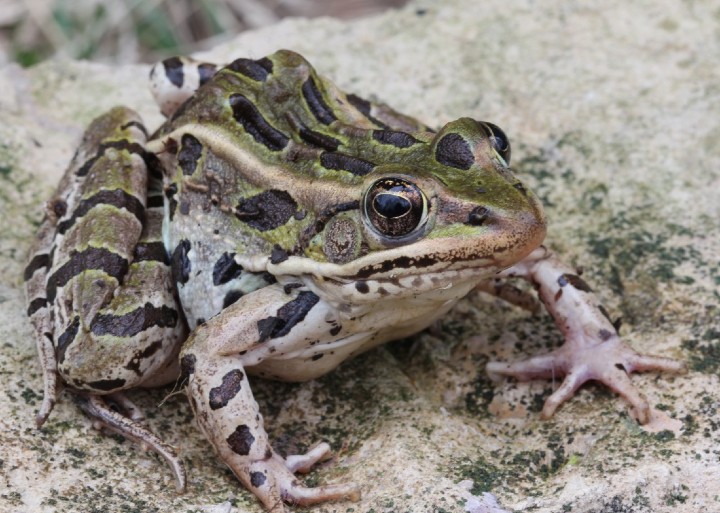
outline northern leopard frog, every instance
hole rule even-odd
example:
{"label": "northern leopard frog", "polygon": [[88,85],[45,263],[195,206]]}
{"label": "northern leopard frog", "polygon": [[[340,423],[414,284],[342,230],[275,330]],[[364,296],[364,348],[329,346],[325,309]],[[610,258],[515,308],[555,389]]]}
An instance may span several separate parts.
{"label": "northern leopard frog", "polygon": [[492,362],[488,371],[523,378],[566,375],[564,383],[545,403],[547,417],[587,379],[601,380],[626,398],[640,422],[648,421],[649,405],[630,383],[628,372],[649,369],[680,370],[681,363],[637,354],[621,342],[612,323],[584,281],[542,246],[546,219],[538,200],[509,169],[510,144],[497,125],[462,117],[436,131],[383,105],[341,92],[296,53],[281,51],[260,60],[238,59],[222,69],[184,59],[170,59],[152,69],[152,81],[167,121],[150,138],[136,113],[120,106],[94,120],[49,205],[25,274],[29,309],[44,373],[44,401],[36,419],[39,426],[47,419],[63,382],[86,413],[113,430],[154,447],[173,466],[181,488],[185,485],[184,468],[174,451],[143,426],[142,417],[122,392],[135,387],[172,383],[180,372],[201,429],[239,480],[273,512],[284,511],[283,501],[305,504],[340,498],[359,499],[359,489],[350,483],[304,488],[293,476],[329,455],[330,447],[322,443],[306,454],[281,457],[270,445],[246,373],[284,380],[308,380],[326,373],[346,359],[384,343],[425,329],[474,288],[514,299],[501,279],[516,276],[530,280],[568,340],[553,353],[510,365]]}

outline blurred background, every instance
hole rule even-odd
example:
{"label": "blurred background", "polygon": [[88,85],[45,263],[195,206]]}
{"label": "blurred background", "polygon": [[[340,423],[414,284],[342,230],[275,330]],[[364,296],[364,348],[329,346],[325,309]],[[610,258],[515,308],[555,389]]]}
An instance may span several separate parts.
{"label": "blurred background", "polygon": [[27,67],[54,56],[117,63],[154,62],[169,56],[207,49],[244,31],[270,25],[285,17],[311,17],[328,16],[346,19],[371,15],[386,9],[404,5],[408,0],[0,0],[0,65],[13,61]]}

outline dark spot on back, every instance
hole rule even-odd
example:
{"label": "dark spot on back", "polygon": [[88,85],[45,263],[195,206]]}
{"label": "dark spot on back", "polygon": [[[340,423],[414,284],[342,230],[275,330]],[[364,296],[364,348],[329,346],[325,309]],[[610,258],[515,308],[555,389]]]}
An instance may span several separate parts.
{"label": "dark spot on back", "polygon": [[328,135],[313,130],[303,125],[298,128],[298,133],[301,139],[307,143],[330,151],[335,151],[340,146],[341,142],[337,139]]}
{"label": "dark spot on back", "polygon": [[108,190],[104,189],[99,191],[93,195],[80,201],[78,205],[74,210],[70,218],[58,223],[57,228],[58,233],[63,234],[76,223],[78,219],[84,216],[97,205],[111,205],[118,209],[125,209],[135,217],[143,225],[145,221],[145,207],[139,199],[123,190],[119,189]]}
{"label": "dark spot on back", "polygon": [[256,81],[263,82],[272,71],[272,61],[266,58],[258,60],[253,60],[245,58],[239,58],[228,65],[227,68],[243,75]]}
{"label": "dark spot on back", "polygon": [[273,336],[274,333],[279,331],[285,326],[285,321],[275,316],[271,316],[257,321],[257,327],[259,335],[258,343],[264,342]]}
{"label": "dark spot on back", "polygon": [[318,121],[323,124],[328,125],[337,119],[333,111],[329,108],[315,82],[312,77],[309,77],[302,86],[302,93],[310,110]]}
{"label": "dark spot on back", "polygon": [[134,142],[132,143],[125,139],[110,141],[100,144],[95,155],[83,163],[84,164],[77,169],[76,176],[86,176],[95,163],[103,156],[106,150],[111,148],[120,151],[126,151],[133,154],[139,155],[145,162],[148,168],[156,164],[157,159],[154,155],[147,152],[143,145]]}
{"label": "dark spot on back", "polygon": [[253,103],[241,94],[232,94],[229,98],[235,120],[259,143],[274,151],[279,151],[285,148],[289,141],[289,137],[271,125],[262,115],[257,109]]}
{"label": "dark spot on back", "polygon": [[320,157],[320,161],[323,166],[328,169],[346,171],[358,176],[364,176],[371,172],[376,165],[366,160],[339,152],[323,152]]}
{"label": "dark spot on back", "polygon": [[83,272],[90,269],[101,270],[109,276],[114,278],[120,283],[127,272],[129,265],[127,260],[121,256],[104,248],[89,247],[79,252],[73,250],[70,254],[68,261],[59,268],[48,278],[46,290],[46,296],[49,302],[54,301],[57,292],[57,288],[65,285],[74,277]]}
{"label": "dark spot on back", "polygon": [[387,125],[371,115],[371,110],[372,106],[371,102],[353,94],[350,94],[346,96],[349,102],[353,106],[364,115],[373,123],[381,127],[387,127]]}
{"label": "dark spot on back", "polygon": [[391,130],[373,130],[372,135],[374,139],[382,144],[391,145],[400,148],[407,148],[420,142],[411,135],[404,132]]}
{"label": "dark spot on back", "polygon": [[466,170],[470,168],[474,162],[474,156],[468,143],[463,137],[456,133],[448,133],[437,143],[435,151],[435,158],[440,164],[455,168]]}

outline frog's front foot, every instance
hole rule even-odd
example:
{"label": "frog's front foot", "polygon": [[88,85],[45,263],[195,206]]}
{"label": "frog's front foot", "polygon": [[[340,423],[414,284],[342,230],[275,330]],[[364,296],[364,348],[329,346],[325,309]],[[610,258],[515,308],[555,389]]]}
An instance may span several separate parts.
{"label": "frog's front foot", "polygon": [[579,387],[588,381],[595,380],[604,384],[624,398],[630,404],[633,417],[643,425],[650,420],[650,407],[645,397],[635,387],[629,378],[629,373],[655,370],[677,372],[684,370],[684,363],[672,359],[648,355],[641,355],[628,346],[615,334],[611,334],[606,340],[566,340],[565,345],[547,354],[512,363],[496,362],[488,363],[486,369],[489,374],[511,376],[521,380],[548,379],[564,376],[562,384],[545,402],[542,412],[544,418],[550,418],[561,404],[572,397]]}
{"label": "frog's front foot", "polygon": [[[345,483],[325,485],[310,488],[301,485],[295,476],[295,472],[307,473],[315,463],[330,456],[330,448],[328,444],[323,443],[303,455],[295,455],[283,458],[273,451],[272,456],[267,459],[252,462],[246,474],[249,478],[248,488],[254,492],[271,513],[285,513],[284,503],[305,506],[321,502],[346,499],[356,502],[360,499],[360,490],[358,486],[352,483]],[[247,480],[245,476],[238,475],[242,481]]]}
{"label": "frog's front foot", "polygon": [[650,420],[650,407],[646,399],[631,383],[628,373],[655,370],[677,372],[684,371],[684,363],[672,359],[639,354],[620,340],[617,323],[613,323],[591,289],[573,268],[562,262],[542,245],[516,265],[498,274],[500,278],[524,278],[532,283],[544,305],[565,337],[565,344],[553,352],[514,363],[490,362],[487,366],[488,373],[510,376],[523,380],[538,378],[553,379],[564,375],[562,385],[546,400],[542,413],[545,418],[550,417],[561,404],[572,396],[583,383],[592,379],[603,383],[623,397],[631,406],[633,415],[642,425]]}

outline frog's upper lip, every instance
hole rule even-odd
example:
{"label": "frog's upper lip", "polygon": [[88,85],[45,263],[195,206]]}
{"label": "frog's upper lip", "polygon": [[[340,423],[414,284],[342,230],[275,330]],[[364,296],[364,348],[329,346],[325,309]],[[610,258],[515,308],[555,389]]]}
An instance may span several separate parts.
{"label": "frog's upper lip", "polygon": [[529,194],[513,211],[488,209],[487,219],[478,227],[476,236],[459,235],[420,240],[412,244],[412,254],[408,254],[408,248],[402,246],[362,257],[353,262],[344,265],[338,277],[344,280],[372,280],[475,268],[487,270],[485,274],[491,274],[506,268],[520,261],[543,242],[546,234],[546,219],[541,205],[535,196]]}
{"label": "frog's upper lip", "polygon": [[478,228],[477,236],[460,235],[420,240],[407,247],[402,246],[366,255],[346,264],[337,264],[326,262],[318,262],[305,257],[291,256],[285,261],[267,266],[272,274],[304,274],[321,277],[326,280],[349,283],[360,281],[385,281],[420,275],[439,275],[458,271],[477,270],[475,276],[490,276],[520,261],[543,242],[546,230],[545,219],[542,208],[517,210],[514,215],[498,214],[491,222]]}

